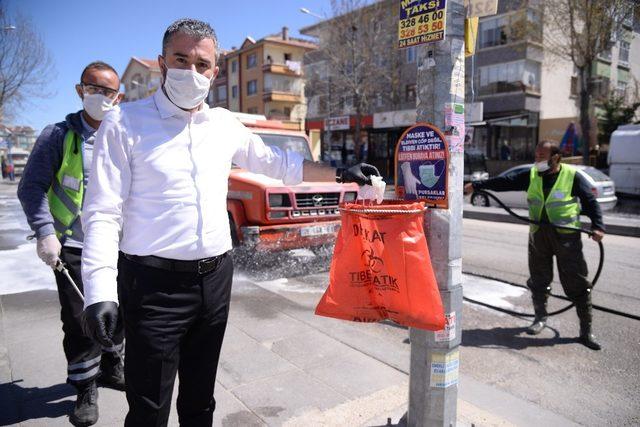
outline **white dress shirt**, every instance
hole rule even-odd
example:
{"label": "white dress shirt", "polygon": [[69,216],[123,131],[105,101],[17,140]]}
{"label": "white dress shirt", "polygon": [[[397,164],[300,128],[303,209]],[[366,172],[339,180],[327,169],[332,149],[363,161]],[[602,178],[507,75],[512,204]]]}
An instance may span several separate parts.
{"label": "white dress shirt", "polygon": [[250,171],[283,180],[285,184],[293,185],[302,181],[302,155],[270,147],[238,121],[229,111],[221,108],[210,109],[205,103],[199,112],[189,113],[171,103],[162,90],[158,90],[153,97],[125,104],[107,114],[96,134],[91,178],[86,192],[83,215],[84,247],[82,258],[82,274],[85,293],[85,307],[100,301],[118,301],[116,284],[118,251],[139,256],[151,255],[178,260],[194,260],[220,255],[232,248],[226,202],[229,174],[233,163]]}

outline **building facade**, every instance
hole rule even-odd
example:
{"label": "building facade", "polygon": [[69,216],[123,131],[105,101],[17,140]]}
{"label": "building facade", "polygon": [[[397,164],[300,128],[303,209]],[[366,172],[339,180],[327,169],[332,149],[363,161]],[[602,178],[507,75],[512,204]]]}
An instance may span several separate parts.
{"label": "building facade", "polygon": [[221,56],[220,73],[214,82],[209,98],[210,105],[225,107],[232,111],[264,115],[268,118],[303,123],[306,115],[306,102],[304,94],[304,77],[302,66],[305,53],[315,50],[317,46],[309,41],[290,37],[288,28],[284,26],[280,34],[265,37],[256,41],[248,36],[238,50],[233,48]]}
{"label": "building facade", "polygon": [[124,102],[133,101],[148,97],[156,91],[161,86],[161,71],[157,59],[141,59],[136,57],[132,57],[129,62],[124,72],[121,77],[121,83],[124,88]]}
{"label": "building facade", "polygon": [[[556,55],[546,46],[542,31],[548,31],[548,22],[543,19],[534,1],[504,1],[499,3],[497,15],[480,18],[475,56],[466,59],[467,91],[467,103],[482,104],[483,113],[482,120],[467,124],[470,139],[466,149],[480,151],[486,154],[489,172],[493,175],[514,165],[533,161],[535,148],[538,141],[545,139],[561,141],[571,122],[579,129],[578,93],[580,85],[577,71],[570,59]],[[640,78],[640,39],[636,22],[631,19],[626,22],[620,36],[612,40],[610,49],[600,56],[593,69],[594,81],[596,85],[594,118],[599,114],[598,101],[612,94],[622,95],[629,101],[638,96],[636,85]],[[591,147],[595,146],[597,134],[597,120],[593,119]]]}
{"label": "building facade", "polygon": [[[360,26],[363,21],[370,21],[372,26],[382,28],[379,32],[376,41],[378,52],[396,52],[397,55],[385,56],[376,66],[386,69],[389,76],[393,76],[393,82],[375,93],[367,111],[360,116],[360,143],[356,142],[356,127],[357,115],[352,101],[349,96],[336,92],[331,82],[336,77],[326,53],[320,49],[306,55],[304,65],[306,75],[316,74],[318,82],[327,82],[326,87],[321,84],[313,92],[309,91],[306,128],[308,132],[319,132],[321,140],[321,158],[337,167],[348,166],[361,161],[365,161],[376,166],[387,182],[393,182],[394,176],[393,159],[397,142],[402,133],[416,122],[416,99],[417,47],[397,50],[396,32],[384,29],[397,28],[397,2],[385,0],[374,6],[369,6],[371,15],[368,20],[366,7],[364,13],[366,17],[357,19]],[[321,46],[328,46],[325,39],[332,30],[333,20],[329,19],[301,29],[301,33],[316,38]],[[352,13],[363,13],[358,10]],[[366,30],[356,29],[361,32]]]}

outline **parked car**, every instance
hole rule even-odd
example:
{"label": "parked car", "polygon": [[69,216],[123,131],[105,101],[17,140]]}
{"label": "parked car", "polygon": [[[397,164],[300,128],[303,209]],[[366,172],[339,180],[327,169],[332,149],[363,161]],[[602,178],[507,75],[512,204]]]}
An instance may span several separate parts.
{"label": "parked car", "polygon": [[465,183],[478,180],[485,180],[489,178],[489,174],[487,170],[486,161],[486,156],[483,151],[475,150],[466,150],[464,153],[464,181]]}
{"label": "parked car", "polygon": [[[573,165],[586,180],[590,184],[592,193],[594,194],[602,209],[604,211],[613,209],[617,203],[617,198],[615,194],[615,184],[608,176],[594,167],[581,165]],[[527,202],[526,191],[515,191],[497,192],[489,191],[511,208],[528,208]],[[472,193],[470,201],[475,206],[489,206],[498,205],[485,195],[478,192]],[[513,167],[501,173],[498,176],[516,175],[525,170],[529,171],[533,165],[527,164]]]}
{"label": "parked car", "polygon": [[608,154],[609,174],[617,186],[617,191],[621,193],[640,196],[640,125],[625,125],[619,127],[611,136]]}

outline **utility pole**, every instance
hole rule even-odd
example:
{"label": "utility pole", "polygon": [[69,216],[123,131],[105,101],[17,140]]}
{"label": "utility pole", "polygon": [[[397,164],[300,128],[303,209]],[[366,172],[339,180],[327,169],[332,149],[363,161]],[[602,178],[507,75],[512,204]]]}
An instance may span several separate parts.
{"label": "utility pole", "polygon": [[[456,325],[449,331],[434,332],[410,328],[411,353],[408,422],[408,426],[441,426],[448,427],[456,425],[459,355],[458,349],[461,341],[461,320],[463,299],[462,288],[462,257],[463,153],[460,146],[450,148],[450,160],[448,174],[449,209],[428,209],[425,218],[425,228],[431,259],[445,311],[451,326]],[[465,14],[463,0],[446,0],[446,40],[419,46],[418,51],[417,100],[417,121],[431,123],[447,134],[445,122],[445,104],[464,104],[464,22]],[[464,129],[457,129],[464,138]]]}

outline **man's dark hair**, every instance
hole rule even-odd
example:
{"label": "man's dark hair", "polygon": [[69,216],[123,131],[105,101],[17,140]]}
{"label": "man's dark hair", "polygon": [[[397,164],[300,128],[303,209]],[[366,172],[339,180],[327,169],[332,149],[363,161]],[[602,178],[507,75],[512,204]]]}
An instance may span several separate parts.
{"label": "man's dark hair", "polygon": [[557,154],[561,154],[560,146],[558,142],[553,140],[541,140],[539,144],[540,148],[546,145],[549,145],[551,157]]}
{"label": "man's dark hair", "polygon": [[166,53],[166,49],[169,42],[174,35],[178,33],[184,34],[199,40],[208,38],[213,41],[215,50],[215,63],[217,63],[219,52],[216,34],[212,27],[207,23],[199,20],[187,18],[183,18],[172,23],[166,30],[163,37],[162,46],[162,51],[163,57]]}
{"label": "man's dark hair", "polygon": [[102,70],[108,70],[113,72],[118,78],[119,80],[119,76],[116,70],[110,65],[102,61],[94,61],[87,65],[83,70],[81,74],[81,77],[80,82],[82,83],[84,80],[85,74],[89,71],[93,69]]}

